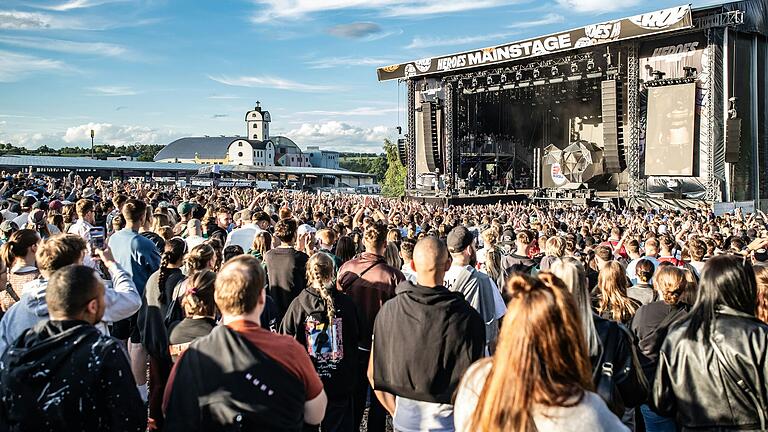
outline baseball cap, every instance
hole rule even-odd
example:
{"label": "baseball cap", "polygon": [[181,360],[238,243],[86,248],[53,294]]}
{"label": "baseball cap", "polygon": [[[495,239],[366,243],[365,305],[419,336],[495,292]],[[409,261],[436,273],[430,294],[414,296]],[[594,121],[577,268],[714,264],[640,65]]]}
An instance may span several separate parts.
{"label": "baseball cap", "polygon": [[502,234],[500,238],[500,243],[504,245],[510,245],[514,244],[516,237],[515,233],[513,230],[509,229],[505,229]]}
{"label": "baseball cap", "polygon": [[30,211],[29,217],[28,219],[30,223],[32,223],[36,225],[40,225],[45,223],[45,212],[40,209],[36,209],[31,212]]}
{"label": "baseball cap", "polygon": [[474,237],[470,231],[464,226],[460,226],[452,229],[448,235],[446,241],[448,249],[450,253],[460,253],[473,243]]}
{"label": "baseball cap", "polygon": [[181,215],[187,215],[191,213],[195,206],[195,205],[189,202],[181,202],[177,207],[177,212]]}
{"label": "baseball cap", "polygon": [[61,210],[63,206],[62,202],[58,200],[52,200],[48,205],[48,210],[56,212],[61,211]]}
{"label": "baseball cap", "polygon": [[307,224],[303,224],[298,227],[297,231],[297,235],[299,235],[311,233],[315,233],[317,230],[313,227]]}
{"label": "baseball cap", "polygon": [[20,204],[22,209],[28,209],[32,207],[37,201],[33,196],[25,196],[21,199]]}
{"label": "baseball cap", "polygon": [[95,188],[87,187],[85,188],[84,188],[81,194],[81,197],[84,198],[89,198],[96,194]]}
{"label": "baseball cap", "polygon": [[765,248],[761,248],[754,251],[753,255],[754,259],[759,265],[768,266],[768,252]]}
{"label": "baseball cap", "polygon": [[0,231],[4,233],[8,233],[13,232],[19,229],[18,225],[14,222],[10,220],[6,220],[1,223],[0,224]]}

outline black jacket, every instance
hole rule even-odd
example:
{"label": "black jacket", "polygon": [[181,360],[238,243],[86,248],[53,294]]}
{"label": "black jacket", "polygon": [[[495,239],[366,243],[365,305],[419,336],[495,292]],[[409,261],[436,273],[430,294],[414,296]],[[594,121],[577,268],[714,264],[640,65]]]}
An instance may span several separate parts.
{"label": "black jacket", "polygon": [[291,303],[281,323],[280,332],[294,337],[301,345],[305,347],[314,366],[323,383],[328,398],[343,398],[348,396],[355,387],[358,366],[357,361],[359,332],[355,305],[349,297],[332,287],[331,291],[335,312],[333,327],[329,327],[325,303],[316,289],[310,287],[302,291]]}
{"label": "black jacket", "polygon": [[[675,417],[684,430],[704,429],[711,430],[760,430],[760,417],[766,418],[765,410],[768,388],[766,377],[768,373],[768,325],[757,320],[754,316],[721,306],[718,310],[711,337],[723,354],[727,365],[720,361],[710,341],[703,340],[702,331],[698,331],[694,340],[687,339],[684,335],[691,321],[685,320],[671,328],[662,346],[652,394],[651,406],[657,413],[669,417]],[[744,381],[740,386],[737,381]]]}
{"label": "black jacket", "polygon": [[457,292],[452,292],[443,287],[428,288],[405,281],[398,285],[395,298],[384,304],[377,317],[374,326],[374,372],[375,388],[403,397],[420,401],[450,404],[453,393],[468,367],[483,356],[485,345],[485,325],[478,312]]}
{"label": "black jacket", "polygon": [[669,305],[663,301],[655,301],[639,308],[636,313],[631,324],[631,329],[638,343],[638,356],[647,380],[652,385],[662,344],[665,339],[670,326],[676,322],[684,319],[691,306],[681,303],[674,305]]}
{"label": "black jacket", "polygon": [[82,321],[45,321],[26,331],[5,352],[0,363],[0,431],[144,431],[147,424],[147,414],[136,387],[128,360],[118,341],[103,335],[94,327]]}

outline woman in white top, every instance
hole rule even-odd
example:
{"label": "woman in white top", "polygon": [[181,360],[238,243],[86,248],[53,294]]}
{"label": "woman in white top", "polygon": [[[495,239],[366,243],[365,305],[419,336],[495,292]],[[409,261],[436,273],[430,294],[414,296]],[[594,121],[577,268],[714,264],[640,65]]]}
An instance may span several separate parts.
{"label": "woman in white top", "polygon": [[455,431],[512,432],[535,431],[624,431],[628,430],[597,395],[592,392],[591,366],[575,302],[563,283],[550,273],[542,272],[535,278],[521,274],[510,277],[506,287],[510,300],[494,356],[475,363],[466,373],[459,388],[454,407]]}

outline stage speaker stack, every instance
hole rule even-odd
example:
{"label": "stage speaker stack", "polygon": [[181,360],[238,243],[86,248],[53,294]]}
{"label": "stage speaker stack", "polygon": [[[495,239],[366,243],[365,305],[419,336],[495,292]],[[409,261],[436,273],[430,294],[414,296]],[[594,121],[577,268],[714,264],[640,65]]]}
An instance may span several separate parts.
{"label": "stage speaker stack", "polygon": [[398,157],[403,166],[407,166],[407,159],[408,161],[407,153],[406,140],[402,138],[401,138],[397,140],[397,147]]}
{"label": "stage speaker stack", "polygon": [[620,94],[617,80],[606,80],[601,82],[603,132],[604,144],[603,156],[604,162],[604,169],[606,173],[618,173],[623,172],[620,153],[620,146],[623,142],[623,134],[621,126],[620,128],[621,108]]}
{"label": "stage speaker stack", "polygon": [[731,118],[726,120],[725,147],[725,161],[728,163],[738,163],[740,158],[741,130],[741,118]]}
{"label": "stage speaker stack", "polygon": [[421,103],[423,143],[424,147],[424,153],[428,169],[431,173],[437,168],[442,172],[443,165],[441,159],[439,145],[437,118],[438,111],[434,103],[428,102]]}

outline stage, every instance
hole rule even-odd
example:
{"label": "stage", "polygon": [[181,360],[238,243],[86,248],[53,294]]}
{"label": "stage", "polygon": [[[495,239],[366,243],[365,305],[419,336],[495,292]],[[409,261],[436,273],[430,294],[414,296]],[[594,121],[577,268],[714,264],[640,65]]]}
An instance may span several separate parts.
{"label": "stage", "polygon": [[530,189],[526,190],[518,190],[517,193],[501,194],[457,194],[448,196],[444,195],[407,193],[407,200],[421,203],[437,205],[438,204],[446,206],[449,205],[455,206],[474,205],[488,205],[500,203],[504,204],[516,202],[528,202],[533,195],[533,190]]}

